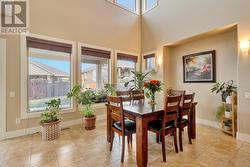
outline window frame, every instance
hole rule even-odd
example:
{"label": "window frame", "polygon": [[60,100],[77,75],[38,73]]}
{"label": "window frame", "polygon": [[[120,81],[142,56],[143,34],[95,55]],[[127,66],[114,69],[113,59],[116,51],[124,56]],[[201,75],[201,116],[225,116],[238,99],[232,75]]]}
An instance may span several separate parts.
{"label": "window frame", "polygon": [[[87,44],[86,43],[82,43],[78,42],[78,62],[77,67],[78,77],[77,75],[78,80],[78,84],[80,85],[82,84],[81,69],[81,63],[82,49],[80,48],[84,47],[88,47],[90,48],[103,50],[108,51],[111,53],[109,61],[109,79],[108,83],[111,84],[113,83],[113,79],[114,73],[112,70],[114,66],[113,65],[114,63],[113,52],[114,54],[113,49],[99,46]],[[105,103],[96,103],[98,104],[93,104],[93,109],[100,109],[105,108]],[[79,111],[82,107],[82,105],[78,105],[78,109]]]}
{"label": "window frame", "polygon": [[[142,63],[143,71],[147,72],[150,71],[155,70],[156,72],[157,68],[157,60],[158,56],[157,52],[158,54],[157,50],[152,51],[147,53],[142,54]],[[144,56],[149,55],[151,54],[155,54],[155,63],[154,61],[155,65],[155,68],[150,70],[149,70],[146,68],[147,64],[147,59],[144,59]]]}
{"label": "window frame", "polygon": [[147,0],[142,0],[142,14],[144,14],[150,11],[159,5],[159,0],[155,0],[157,1],[156,5],[150,8],[147,8]]}
{"label": "window frame", "polygon": [[140,55],[139,53],[133,53],[119,50],[115,50],[115,66],[114,70],[115,76],[114,75],[115,79],[115,85],[119,84],[118,83],[117,74],[117,70],[118,56],[117,57],[118,53],[128,54],[129,55],[137,56],[138,59],[136,63],[135,64],[135,71],[139,71],[140,69],[141,60]]}
{"label": "window frame", "polygon": [[[76,43],[73,41],[66,40],[47,36],[29,33],[29,34],[24,35],[20,35],[21,43],[20,51],[21,59],[21,68],[20,72],[21,80],[21,91],[20,95],[21,95],[20,100],[21,104],[20,110],[21,108],[21,119],[33,118],[40,117],[41,113],[45,111],[45,110],[38,111],[34,112],[29,112],[28,105],[28,65],[29,61],[28,59],[29,55],[28,54],[28,50],[26,42],[26,37],[30,37],[39,38],[39,39],[52,41],[64,43],[72,45],[72,51],[70,55],[70,82],[71,80],[70,87],[72,88],[75,82],[75,67],[76,47]],[[69,113],[76,112],[75,109],[75,103],[73,99],[71,99],[71,104],[70,108],[68,108],[62,109],[61,113]]]}
{"label": "window frame", "polygon": [[130,9],[125,6],[121,5],[122,4],[117,3],[117,0],[106,0],[106,1],[115,5],[125,10],[137,15],[140,15],[140,11],[141,7],[140,4],[140,0],[135,0],[135,11],[130,10]]}

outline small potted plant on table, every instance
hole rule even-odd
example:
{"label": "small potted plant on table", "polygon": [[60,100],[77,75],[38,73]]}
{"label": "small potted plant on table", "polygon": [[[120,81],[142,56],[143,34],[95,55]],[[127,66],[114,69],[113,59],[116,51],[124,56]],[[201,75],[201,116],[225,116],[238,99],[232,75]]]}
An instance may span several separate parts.
{"label": "small potted plant on table", "polygon": [[60,108],[61,100],[59,99],[53,99],[46,103],[48,106],[46,109],[46,111],[42,113],[40,123],[42,127],[42,139],[45,140],[53,140],[59,137],[60,135],[60,123],[61,121],[59,117]]}
{"label": "small potted plant on table", "polygon": [[78,105],[82,104],[81,105],[83,106],[81,110],[80,111],[83,115],[83,120],[85,125],[85,129],[88,130],[90,130],[95,129],[96,117],[94,113],[94,111],[92,107],[92,100],[93,92],[90,90],[82,91],[82,89],[80,85],[75,85],[72,90],[67,95],[68,98],[74,97],[76,100]]}
{"label": "small potted plant on table", "polygon": [[232,92],[236,91],[237,87],[233,86],[234,83],[233,80],[231,80],[227,82],[219,83],[219,82],[213,85],[211,91],[217,93],[215,94],[221,93],[222,98],[222,102],[226,102],[230,104],[231,104],[231,96]]}

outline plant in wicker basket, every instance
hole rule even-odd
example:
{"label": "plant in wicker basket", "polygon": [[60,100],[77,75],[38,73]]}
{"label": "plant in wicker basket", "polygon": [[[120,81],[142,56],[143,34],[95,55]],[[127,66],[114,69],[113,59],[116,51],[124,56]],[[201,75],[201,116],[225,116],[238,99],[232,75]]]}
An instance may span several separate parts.
{"label": "plant in wicker basket", "polygon": [[91,100],[93,96],[93,92],[90,90],[88,90],[82,91],[82,89],[80,85],[75,85],[72,90],[67,94],[68,98],[74,97],[79,105],[81,104],[83,107],[80,112],[82,113],[84,117],[83,118],[86,130],[90,130],[95,129],[96,115],[95,117],[94,111],[92,108],[92,100]]}
{"label": "plant in wicker basket", "polygon": [[42,113],[40,123],[42,127],[42,136],[43,140],[53,140],[59,137],[60,135],[60,124],[61,120],[59,118],[60,107],[61,101],[60,99],[53,99],[46,103],[47,105],[46,111]]}

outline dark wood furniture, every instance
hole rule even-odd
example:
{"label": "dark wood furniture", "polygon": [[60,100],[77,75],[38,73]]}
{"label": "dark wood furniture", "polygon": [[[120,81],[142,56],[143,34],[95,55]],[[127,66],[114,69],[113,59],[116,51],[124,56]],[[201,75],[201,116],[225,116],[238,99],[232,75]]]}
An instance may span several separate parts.
{"label": "dark wood furniture", "polygon": [[[183,100],[183,104],[180,108],[179,111],[178,122],[179,136],[179,140],[180,150],[183,151],[182,136],[182,132],[185,127],[187,127],[189,143],[192,144],[191,127],[192,120],[191,116],[192,106],[195,94],[194,93],[192,94],[185,94]],[[184,116],[187,116],[187,118],[184,118]]]}
{"label": "dark wood furniture", "polygon": [[110,151],[112,151],[114,135],[114,131],[115,132],[120,136],[122,136],[122,148],[121,161],[123,164],[124,160],[125,142],[125,136],[128,136],[128,144],[130,140],[132,135],[132,134],[136,132],[136,126],[135,122],[125,118],[123,110],[123,101],[122,97],[107,97],[108,102],[107,106],[110,113],[111,130],[110,135],[110,140],[111,144],[110,145]]}
{"label": "dark wood furniture", "polygon": [[[137,166],[141,167],[145,167],[147,166],[148,158],[148,122],[156,120],[163,114],[164,110],[164,104],[160,101],[156,100],[157,104],[154,106],[149,105],[146,100],[145,103],[135,103],[137,104],[124,103],[123,106],[124,115],[126,116],[130,116],[130,118],[134,118],[132,119],[136,121],[136,150]],[[192,105],[191,120],[191,132],[193,140],[196,136],[195,117],[195,111],[197,103],[193,103]],[[107,141],[111,143],[111,127],[112,127],[110,114],[109,107],[107,107]]]}
{"label": "dark wood furniture", "polygon": [[168,135],[173,135],[174,137],[174,144],[176,153],[178,153],[177,133],[177,123],[179,107],[182,96],[167,96],[165,101],[165,105],[164,114],[159,119],[155,121],[149,122],[148,127],[149,130],[161,136],[162,147],[162,151],[163,161],[166,162],[165,140],[165,136]]}
{"label": "dark wood furniture", "polygon": [[131,93],[133,103],[137,101],[144,101],[145,100],[144,91],[145,90],[132,90]]}
{"label": "dark wood furniture", "polygon": [[116,95],[122,97],[123,98],[123,102],[131,102],[132,98],[131,95],[131,91],[116,91]]}

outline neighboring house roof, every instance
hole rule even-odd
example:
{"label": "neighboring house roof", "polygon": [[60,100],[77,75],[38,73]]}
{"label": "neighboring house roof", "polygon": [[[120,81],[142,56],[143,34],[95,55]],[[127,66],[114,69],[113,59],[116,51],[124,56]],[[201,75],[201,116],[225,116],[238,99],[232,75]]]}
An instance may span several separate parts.
{"label": "neighboring house roof", "polygon": [[52,76],[63,77],[67,77],[71,76],[69,74],[65,72],[50,66],[39,62],[31,61],[29,63],[29,75],[33,75],[42,76],[40,75],[45,76],[43,75],[48,76]]}

